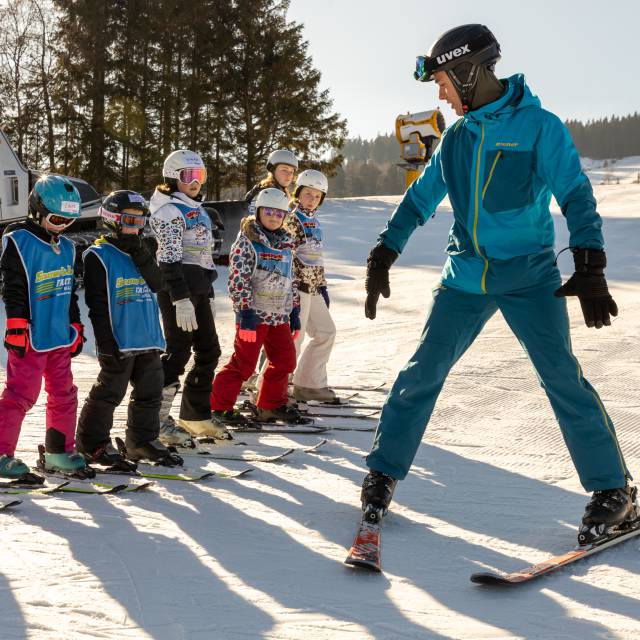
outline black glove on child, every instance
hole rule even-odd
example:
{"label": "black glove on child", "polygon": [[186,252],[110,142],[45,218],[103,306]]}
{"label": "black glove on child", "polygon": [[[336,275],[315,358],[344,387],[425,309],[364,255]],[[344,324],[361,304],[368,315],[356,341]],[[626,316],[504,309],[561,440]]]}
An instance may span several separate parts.
{"label": "black glove on child", "polygon": [[365,287],[367,294],[365,305],[365,316],[370,319],[375,319],[376,315],[376,308],[380,294],[386,298],[390,298],[389,270],[391,266],[398,257],[398,253],[390,249],[383,244],[378,244],[371,251],[367,260],[367,271],[365,283]]}
{"label": "black glove on child", "polygon": [[571,278],[562,286],[554,292],[555,297],[577,296],[580,302],[586,325],[590,327],[600,328],[604,325],[609,326],[611,323],[610,316],[618,316],[618,307],[609,292],[606,280],[603,271],[606,266],[606,255],[604,250],[580,248],[571,250],[574,256],[575,272]]}

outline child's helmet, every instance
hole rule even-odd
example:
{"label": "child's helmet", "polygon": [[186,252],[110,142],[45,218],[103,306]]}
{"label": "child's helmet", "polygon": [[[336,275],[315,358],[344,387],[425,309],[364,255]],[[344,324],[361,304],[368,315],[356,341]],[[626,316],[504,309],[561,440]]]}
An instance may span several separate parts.
{"label": "child's helmet", "polygon": [[[103,200],[99,212],[105,226],[113,231],[118,232],[124,227],[131,227],[140,228],[144,227],[147,218],[149,214],[149,209],[143,196],[134,191],[126,190],[119,190],[111,193]],[[132,209],[138,211],[138,214],[122,213],[126,209]]]}
{"label": "child's helmet", "polygon": [[284,192],[279,189],[270,187],[260,191],[256,199],[255,204],[256,211],[261,207],[277,209],[288,211],[289,209],[289,202],[287,197]]}
{"label": "child's helmet", "polygon": [[286,164],[298,169],[298,161],[295,155],[291,151],[280,149],[272,152],[268,157],[266,167],[268,171],[273,171],[278,164]]}
{"label": "child's helmet", "polygon": [[77,189],[67,177],[53,175],[45,175],[37,180],[29,196],[28,203],[29,214],[40,221],[50,215],[55,215],[67,218],[71,221],[81,216],[81,198]]}

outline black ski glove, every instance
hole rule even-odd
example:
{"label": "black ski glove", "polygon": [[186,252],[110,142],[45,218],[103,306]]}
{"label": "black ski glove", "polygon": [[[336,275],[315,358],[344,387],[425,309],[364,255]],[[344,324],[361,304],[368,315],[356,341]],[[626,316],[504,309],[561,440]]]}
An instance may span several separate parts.
{"label": "black ski glove", "polygon": [[390,298],[389,270],[391,266],[398,257],[398,253],[388,248],[384,244],[380,243],[372,249],[367,260],[367,271],[365,283],[365,287],[367,294],[365,305],[365,316],[370,319],[375,319],[376,315],[376,308],[380,294],[385,298]]}
{"label": "black ski glove", "polygon": [[609,326],[611,323],[610,316],[618,316],[618,307],[609,292],[606,280],[603,271],[606,266],[606,255],[604,250],[579,248],[571,250],[574,256],[575,272],[571,278],[562,286],[554,292],[555,297],[577,296],[580,302],[586,325],[590,327],[600,328],[604,325]]}

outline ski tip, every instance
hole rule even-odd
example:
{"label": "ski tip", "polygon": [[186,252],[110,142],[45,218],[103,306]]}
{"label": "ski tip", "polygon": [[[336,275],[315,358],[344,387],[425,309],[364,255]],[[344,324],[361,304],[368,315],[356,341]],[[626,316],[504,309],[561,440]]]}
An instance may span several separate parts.
{"label": "ski tip", "polygon": [[372,562],[348,557],[344,562],[345,565],[371,572],[372,573],[381,573],[382,570],[380,565]]}
{"label": "ski tip", "polygon": [[479,572],[471,575],[470,578],[471,582],[482,585],[508,585],[513,583],[504,575],[492,572]]}

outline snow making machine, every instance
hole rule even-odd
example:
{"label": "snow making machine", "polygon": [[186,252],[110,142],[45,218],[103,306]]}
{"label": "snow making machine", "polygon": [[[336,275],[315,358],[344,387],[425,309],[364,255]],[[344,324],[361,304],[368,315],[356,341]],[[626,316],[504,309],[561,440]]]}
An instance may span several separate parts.
{"label": "snow making machine", "polygon": [[396,137],[401,147],[401,157],[403,161],[397,165],[405,170],[405,188],[409,187],[414,180],[420,175],[424,167],[431,157],[437,146],[445,128],[444,116],[438,108],[436,109],[414,113],[401,114],[396,119]]}

